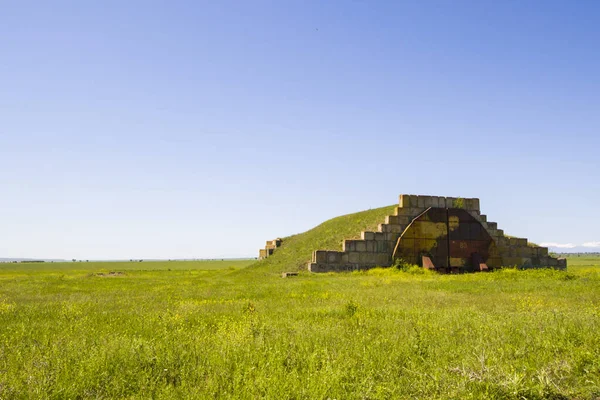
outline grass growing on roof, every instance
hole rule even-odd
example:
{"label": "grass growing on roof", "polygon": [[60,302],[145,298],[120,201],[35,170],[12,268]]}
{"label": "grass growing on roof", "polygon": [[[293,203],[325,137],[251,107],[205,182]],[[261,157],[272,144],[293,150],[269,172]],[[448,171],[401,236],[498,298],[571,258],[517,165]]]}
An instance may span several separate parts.
{"label": "grass growing on roof", "polygon": [[398,205],[393,205],[341,216],[328,220],[306,232],[283,238],[282,246],[276,249],[273,255],[264,260],[259,261],[249,268],[254,272],[258,271],[279,273],[286,271],[297,271],[305,269],[312,256],[313,250],[332,250],[341,251],[343,239],[360,238],[360,231],[376,231],[378,224],[383,223],[387,215],[393,215],[394,209]]}

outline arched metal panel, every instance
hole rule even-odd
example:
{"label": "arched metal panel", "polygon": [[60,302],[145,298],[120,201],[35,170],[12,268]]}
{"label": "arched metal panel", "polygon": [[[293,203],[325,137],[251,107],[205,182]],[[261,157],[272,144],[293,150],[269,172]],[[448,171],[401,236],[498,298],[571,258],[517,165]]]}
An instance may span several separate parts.
{"label": "arched metal panel", "polygon": [[429,208],[413,220],[398,239],[393,255],[394,259],[401,258],[407,262],[420,265],[423,256],[429,257],[437,269],[448,272],[457,269],[467,271],[478,271],[480,262],[485,262],[495,251],[495,243],[481,223],[465,210],[457,208]]}

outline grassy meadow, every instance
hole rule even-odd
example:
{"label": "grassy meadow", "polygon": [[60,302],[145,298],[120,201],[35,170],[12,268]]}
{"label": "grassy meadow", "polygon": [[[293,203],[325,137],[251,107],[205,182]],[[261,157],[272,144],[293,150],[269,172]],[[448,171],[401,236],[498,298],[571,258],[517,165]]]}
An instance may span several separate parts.
{"label": "grassy meadow", "polygon": [[419,269],[377,269],[366,272],[331,274],[300,273],[297,277],[283,279],[275,272],[245,267],[250,261],[107,263],[0,264],[0,399],[175,398],[379,399],[404,398],[590,399],[600,398],[600,258],[571,258],[568,271],[507,269],[490,273],[455,275],[435,275]]}

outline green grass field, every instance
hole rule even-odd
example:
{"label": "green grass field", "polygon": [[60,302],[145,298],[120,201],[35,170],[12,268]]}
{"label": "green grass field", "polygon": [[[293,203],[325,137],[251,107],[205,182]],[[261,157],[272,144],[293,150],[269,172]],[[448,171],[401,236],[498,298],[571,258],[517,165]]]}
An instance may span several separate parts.
{"label": "green grass field", "polygon": [[420,270],[375,269],[368,272],[317,275],[304,272],[297,277],[282,279],[275,272],[254,274],[242,268],[253,261],[29,264],[0,264],[0,399],[151,398],[440,398],[587,399],[600,397],[600,258],[572,258],[568,271],[541,270],[521,271],[512,270],[455,276],[430,274]]}
{"label": "green grass field", "polygon": [[102,261],[80,262],[14,263],[0,263],[0,274],[6,275],[9,274],[13,276],[21,275],[26,276],[32,274],[37,275],[41,272],[48,273],[61,274],[66,272],[71,273],[91,273],[95,272],[102,273],[133,271],[184,270],[203,270],[205,271],[226,269],[233,270],[244,268],[256,262],[252,259],[232,259],[230,260],[209,260],[187,261],[149,261],[141,262],[137,261],[121,262],[108,262]]}
{"label": "green grass field", "polygon": [[[304,270],[314,249],[340,250],[343,238],[357,237],[361,230],[373,230],[394,207],[384,207],[334,218],[302,234],[287,237],[274,255],[258,263],[253,260],[0,264],[0,399],[174,398],[379,399],[401,398],[600,399],[600,258],[578,257],[570,258],[568,271],[507,269],[490,273],[459,275],[436,275],[415,267],[403,271],[394,268],[335,274],[310,274]],[[281,279],[281,271],[302,271],[298,277]]]}

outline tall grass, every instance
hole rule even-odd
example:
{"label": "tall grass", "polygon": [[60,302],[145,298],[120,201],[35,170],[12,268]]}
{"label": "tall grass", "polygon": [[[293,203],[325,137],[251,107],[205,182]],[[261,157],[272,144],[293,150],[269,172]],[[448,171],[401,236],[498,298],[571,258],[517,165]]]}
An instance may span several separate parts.
{"label": "tall grass", "polygon": [[359,273],[321,274],[300,273],[299,277],[282,279],[273,275],[242,274],[232,269],[188,269],[184,267],[154,270],[141,263],[140,270],[109,268],[122,274],[80,270],[42,271],[25,275],[0,269],[0,399],[57,398],[407,398],[587,399],[600,396],[600,276],[596,261],[564,271],[542,270],[519,271],[507,269],[496,272],[453,276],[381,268]]}

